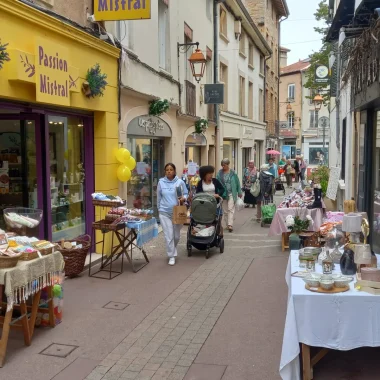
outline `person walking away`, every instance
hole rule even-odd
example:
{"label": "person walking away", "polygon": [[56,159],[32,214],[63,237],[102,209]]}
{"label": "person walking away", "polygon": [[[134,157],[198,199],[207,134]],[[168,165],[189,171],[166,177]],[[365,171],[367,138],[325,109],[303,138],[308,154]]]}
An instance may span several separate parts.
{"label": "person walking away", "polygon": [[261,166],[259,175],[260,185],[260,195],[256,198],[257,202],[257,213],[256,218],[259,223],[261,222],[261,212],[262,202],[269,199],[273,201],[272,191],[273,191],[274,178],[273,174],[269,170],[269,165],[265,164]]}
{"label": "person walking away", "polygon": [[[205,193],[210,194],[214,196],[218,202],[218,209],[217,214],[220,218],[223,214],[222,210],[219,209],[222,208],[223,199],[225,195],[226,190],[222,184],[218,179],[214,178],[214,174],[215,170],[213,166],[203,166],[199,168],[200,180],[197,186],[196,193]],[[220,224],[220,230],[218,233],[219,236],[223,236],[223,229]]]}
{"label": "person walking away", "polygon": [[175,261],[177,256],[177,248],[180,238],[180,232],[182,225],[173,224],[172,219],[174,206],[181,205],[186,201],[188,194],[187,188],[184,182],[177,177],[175,164],[169,163],[165,165],[165,177],[161,178],[159,181],[157,189],[157,206],[158,206],[160,222],[163,230],[166,243],[166,247],[169,260],[169,265],[175,265]]}
{"label": "person walking away", "polygon": [[253,160],[249,160],[248,167],[244,169],[243,178],[243,187],[242,185],[244,192],[244,201],[246,205],[246,207],[250,207],[251,204],[254,208],[256,204],[256,198],[252,195],[250,191],[252,184],[256,181],[258,172]]}
{"label": "person walking away", "polygon": [[300,173],[300,169],[299,158],[297,155],[296,158],[294,161],[295,177],[295,181],[298,182],[299,182]]}
{"label": "person walking away", "polygon": [[284,168],[285,171],[285,175],[287,184],[287,188],[291,188],[292,186],[293,170],[293,166],[291,162],[291,160],[288,160]]}
{"label": "person walking away", "polygon": [[216,178],[222,183],[226,190],[226,193],[223,202],[223,210],[224,220],[230,233],[233,231],[233,225],[235,209],[235,204],[238,197],[242,198],[242,192],[239,179],[235,171],[229,168],[230,163],[229,159],[224,158],[221,163],[222,169],[219,170]]}

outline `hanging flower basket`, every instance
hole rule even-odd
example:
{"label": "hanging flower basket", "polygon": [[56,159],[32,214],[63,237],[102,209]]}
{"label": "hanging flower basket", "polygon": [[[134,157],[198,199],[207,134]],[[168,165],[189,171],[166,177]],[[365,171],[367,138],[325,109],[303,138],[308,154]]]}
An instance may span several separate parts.
{"label": "hanging flower basket", "polygon": [[89,98],[93,98],[97,96],[103,96],[105,88],[108,83],[105,79],[107,78],[107,74],[101,74],[100,64],[96,64],[95,66],[91,68],[87,71],[86,80],[82,86],[82,90],[85,96]]}
{"label": "hanging flower basket", "polygon": [[167,112],[170,106],[170,104],[169,100],[165,99],[156,99],[158,100],[153,100],[148,104],[150,104],[149,109],[149,115],[158,117]]}
{"label": "hanging flower basket", "polygon": [[10,61],[9,52],[8,54],[7,49],[8,43],[2,44],[1,39],[0,40],[0,71],[3,67],[4,63]]}
{"label": "hanging flower basket", "polygon": [[195,133],[197,134],[201,134],[205,132],[207,130],[208,126],[208,120],[204,118],[201,118],[195,122]]}

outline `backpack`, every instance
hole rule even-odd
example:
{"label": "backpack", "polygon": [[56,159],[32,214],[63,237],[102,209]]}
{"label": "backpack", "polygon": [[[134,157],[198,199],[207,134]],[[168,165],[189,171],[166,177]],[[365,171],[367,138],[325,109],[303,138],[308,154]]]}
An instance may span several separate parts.
{"label": "backpack", "polygon": [[258,173],[256,181],[251,185],[250,193],[255,197],[259,196],[260,192],[260,185],[259,174],[261,173]]}

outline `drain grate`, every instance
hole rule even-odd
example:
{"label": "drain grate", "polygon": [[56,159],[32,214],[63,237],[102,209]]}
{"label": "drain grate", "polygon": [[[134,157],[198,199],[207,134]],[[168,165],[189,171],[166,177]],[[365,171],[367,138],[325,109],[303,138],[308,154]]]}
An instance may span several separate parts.
{"label": "drain grate", "polygon": [[52,356],[56,357],[65,358],[70,354],[76,349],[80,346],[60,344],[53,343],[42,351],[40,353],[41,355]]}
{"label": "drain grate", "polygon": [[103,306],[103,308],[117,310],[124,310],[130,305],[126,303],[125,303],[110,301],[112,302],[110,302]]}

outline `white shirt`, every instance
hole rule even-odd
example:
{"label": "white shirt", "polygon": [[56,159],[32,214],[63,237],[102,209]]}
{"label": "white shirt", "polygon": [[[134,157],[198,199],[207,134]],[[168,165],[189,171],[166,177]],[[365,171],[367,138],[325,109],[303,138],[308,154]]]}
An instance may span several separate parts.
{"label": "white shirt", "polygon": [[215,187],[212,181],[210,184],[206,184],[203,180],[202,182],[202,186],[203,192],[209,194],[214,195],[215,193]]}

